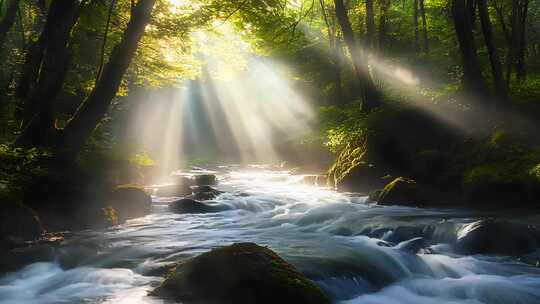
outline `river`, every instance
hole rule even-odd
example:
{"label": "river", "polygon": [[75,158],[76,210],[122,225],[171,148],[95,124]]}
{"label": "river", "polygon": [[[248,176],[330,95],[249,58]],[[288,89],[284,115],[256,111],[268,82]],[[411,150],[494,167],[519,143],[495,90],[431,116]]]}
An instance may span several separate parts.
{"label": "river", "polygon": [[[540,269],[506,256],[462,255],[456,254],[451,243],[462,228],[481,217],[494,215],[458,209],[422,209],[394,206],[379,206],[366,203],[366,197],[337,193],[324,188],[302,184],[302,177],[266,167],[255,166],[250,168],[220,167],[218,190],[226,191],[216,201],[231,207],[229,211],[207,214],[175,214],[168,211],[167,203],[175,198],[153,198],[153,212],[149,215],[108,229],[77,232],[68,237],[59,251],[69,255],[75,252],[90,252],[94,254],[79,254],[70,267],[57,261],[34,263],[16,272],[7,274],[0,278],[0,303],[166,303],[159,299],[150,297],[146,294],[163,280],[154,270],[169,263],[189,258],[218,246],[239,242],[254,242],[271,248],[317,283],[337,303],[359,304],[496,303],[540,303]],[[533,214],[516,214],[500,213],[499,217],[511,217],[522,222],[539,223],[540,217]],[[406,241],[423,236],[428,243],[428,248],[416,248]]]}

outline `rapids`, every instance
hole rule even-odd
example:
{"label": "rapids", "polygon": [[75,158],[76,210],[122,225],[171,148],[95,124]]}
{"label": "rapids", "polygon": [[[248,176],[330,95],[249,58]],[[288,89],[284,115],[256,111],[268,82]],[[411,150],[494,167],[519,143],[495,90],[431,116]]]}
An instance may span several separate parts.
{"label": "rapids", "polygon": [[[502,212],[498,214],[487,214],[457,209],[422,209],[394,206],[379,206],[366,203],[366,197],[338,193],[319,187],[304,185],[301,176],[267,167],[220,167],[218,190],[227,191],[214,201],[230,206],[232,210],[209,214],[175,214],[168,211],[167,203],[175,198],[153,198],[153,214],[108,229],[73,233],[58,252],[76,257],[67,265],[58,260],[31,264],[16,272],[6,274],[0,278],[0,303],[165,303],[146,294],[163,280],[155,271],[161,266],[197,255],[218,246],[247,241],[268,246],[294,265],[323,288],[336,303],[361,304],[486,303],[540,303],[540,269],[510,257],[477,255],[465,256],[454,253],[452,244],[457,234],[465,225],[485,216],[495,216],[530,223],[540,223],[540,216]],[[428,247],[417,245],[418,241],[426,241]]]}

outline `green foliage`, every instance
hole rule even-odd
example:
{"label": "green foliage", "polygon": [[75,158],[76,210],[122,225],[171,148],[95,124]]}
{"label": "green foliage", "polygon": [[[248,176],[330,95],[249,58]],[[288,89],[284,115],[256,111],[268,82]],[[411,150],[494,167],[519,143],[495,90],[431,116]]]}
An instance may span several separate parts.
{"label": "green foliage", "polygon": [[367,114],[361,111],[361,106],[357,103],[352,103],[346,107],[340,108],[333,106],[320,107],[319,115],[322,131],[326,138],[326,144],[332,152],[337,152],[342,148],[350,144],[354,146],[365,141],[368,135],[377,133],[376,125],[385,121],[391,121],[391,117],[404,108],[398,104],[384,105],[374,110]]}
{"label": "green foliage", "polygon": [[0,144],[0,202],[7,201],[20,201],[22,197],[22,186],[36,176],[43,176],[47,174],[51,159],[53,155],[50,151],[34,148],[29,149],[17,148],[4,144]]}
{"label": "green foliage", "polygon": [[137,153],[130,157],[129,156],[129,161],[134,164],[140,167],[148,167],[153,166],[155,165],[155,161],[151,158],[150,157],[147,151],[142,151],[144,152]]}
{"label": "green foliage", "polygon": [[540,162],[539,164],[535,166],[531,169],[529,173],[535,177],[538,181],[539,183],[540,181]]}

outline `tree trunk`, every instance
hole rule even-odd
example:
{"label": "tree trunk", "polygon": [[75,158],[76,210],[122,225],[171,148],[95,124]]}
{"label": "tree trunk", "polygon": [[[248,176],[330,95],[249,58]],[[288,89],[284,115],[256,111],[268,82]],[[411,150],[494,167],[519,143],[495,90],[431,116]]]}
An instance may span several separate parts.
{"label": "tree trunk", "polygon": [[429,52],[429,42],[428,38],[427,21],[425,9],[425,5],[424,0],[419,0],[419,6],[422,22],[423,43],[423,49],[426,54]]}
{"label": "tree trunk", "polygon": [[495,44],[493,35],[492,26],[487,7],[487,0],[477,0],[478,12],[480,20],[483,33],[484,39],[487,49],[491,66],[492,76],[494,81],[495,91],[497,94],[498,99],[505,101],[507,97],[506,85],[503,76],[502,68],[496,45]]}
{"label": "tree trunk", "polygon": [[132,11],[130,20],[119,44],[115,46],[98,82],[88,97],[79,108],[72,119],[68,123],[65,128],[60,143],[60,147],[66,149],[70,160],[74,160],[93,131],[105,115],[114,97],[115,97],[124,75],[130,64],[137,50],[138,44],[144,33],[146,27],[150,20],[152,10],[156,0],[139,0]]}
{"label": "tree trunk", "polygon": [[334,97],[336,101],[339,105],[343,105],[345,102],[343,94],[342,83],[341,69],[342,59],[342,53],[341,46],[340,37],[336,35],[333,42],[333,49],[335,54],[334,65],[334,83],[336,88]]}
{"label": "tree trunk", "polygon": [[373,0],[365,0],[366,18],[366,37],[365,41],[366,51],[368,51],[372,50],[374,43],[375,31],[374,10],[374,5]]}
{"label": "tree trunk", "polygon": [[528,10],[529,0],[520,0],[521,4],[519,12],[519,36],[518,38],[519,42],[517,46],[516,59],[516,78],[518,82],[524,81],[526,76],[525,59],[525,51],[527,42],[526,39],[526,29]]}
{"label": "tree trunk", "polygon": [[383,52],[386,46],[387,38],[387,20],[388,9],[390,4],[390,0],[381,0],[380,8],[379,27],[379,36],[378,40],[379,46],[379,52]]}
{"label": "tree trunk", "polygon": [[19,6],[20,0],[10,0],[12,1],[8,4],[6,12],[3,19],[0,22],[0,50],[3,49],[7,35],[14,23]]}
{"label": "tree trunk", "polygon": [[358,78],[360,91],[362,102],[362,109],[364,112],[368,112],[379,105],[378,95],[374,84],[370,74],[367,59],[357,43],[344,5],[343,0],[334,0],[337,20],[342,30],[344,40],[351,55],[352,62],[357,78]]}
{"label": "tree trunk", "polygon": [[[25,118],[23,112],[25,107],[24,102],[28,95],[35,87],[45,48],[45,36],[41,34],[37,41],[33,42],[30,42],[26,52],[21,74],[17,83],[15,95],[19,104],[17,108],[16,115],[19,120],[27,120],[32,117]],[[36,3],[37,13],[36,20],[33,26],[33,31],[37,33],[39,32],[43,32],[46,19],[46,5],[44,0],[38,0]]]}
{"label": "tree trunk", "polygon": [[516,49],[519,42],[518,38],[519,28],[519,0],[512,0],[512,7],[510,21],[510,28],[511,26],[510,35],[510,40],[507,51],[506,58],[506,77],[507,87],[509,87],[511,80],[513,67],[514,67],[516,55],[517,50]]}
{"label": "tree trunk", "polygon": [[111,18],[114,8],[116,1],[117,0],[111,0],[108,10],[108,15],[104,32],[103,37],[102,45],[100,55],[100,60],[96,74],[95,84],[93,85],[97,85],[98,82],[102,72],[104,61],[106,48],[107,40],[108,35],[110,26]]}
{"label": "tree trunk", "polygon": [[477,94],[477,97],[484,98],[488,97],[488,92],[487,87],[482,76],[481,66],[477,56],[477,52],[473,34],[474,6],[470,4],[472,0],[452,0],[452,15],[456,34],[461,54],[463,65],[463,81],[465,89],[470,92]]}
{"label": "tree trunk", "polygon": [[37,58],[32,58],[38,67],[32,67],[33,71],[39,70],[39,74],[35,88],[29,93],[24,101],[24,119],[23,124],[24,130],[14,143],[19,146],[32,146],[49,145],[55,133],[53,119],[53,107],[57,97],[61,91],[69,63],[70,53],[68,45],[72,30],[79,13],[79,0],[74,0],[52,1],[48,14],[47,20],[38,42],[38,49],[32,50],[38,58],[41,51],[42,55],[42,62]]}
{"label": "tree trunk", "polygon": [[416,53],[419,53],[420,51],[419,35],[418,18],[418,0],[413,0],[413,21],[415,37],[414,40],[414,48]]}
{"label": "tree trunk", "polygon": [[341,71],[340,64],[341,66],[341,60],[340,56],[339,43],[335,26],[335,18],[333,15],[332,17],[328,15],[325,4],[324,5],[324,0],[320,0],[319,2],[321,9],[322,15],[326,25],[330,49],[332,53],[331,56],[330,62],[333,68],[335,90],[334,95],[334,103],[338,105],[342,104],[343,100],[342,88]]}

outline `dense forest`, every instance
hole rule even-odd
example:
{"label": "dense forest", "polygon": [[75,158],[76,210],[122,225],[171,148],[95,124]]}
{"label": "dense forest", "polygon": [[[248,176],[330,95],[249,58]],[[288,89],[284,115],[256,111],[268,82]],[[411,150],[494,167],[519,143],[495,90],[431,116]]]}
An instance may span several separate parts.
{"label": "dense forest", "polygon": [[[299,198],[279,191],[298,191],[307,205],[312,189],[301,192],[306,183],[327,194],[312,194],[322,202],[362,199],[362,205],[403,210],[403,216],[419,216],[378,222],[360,229],[359,224],[310,230],[344,236],[365,236],[411,254],[440,254],[438,244],[448,242],[434,227],[453,225],[457,233],[454,255],[489,254],[512,256],[532,268],[540,262],[540,236],[534,218],[540,206],[540,2],[526,0],[45,0],[0,0],[0,157],[0,250],[0,272],[14,272],[35,261],[64,260],[59,271],[95,262],[101,250],[80,245],[63,249],[77,231],[114,231],[134,219],[152,217],[163,198],[173,214],[227,214],[233,210],[262,211],[270,200],[285,202]],[[375,266],[342,265],[361,272],[361,288],[328,280],[339,267],[327,271],[322,261],[299,259],[300,254],[262,237],[227,237],[188,253],[187,257],[230,243],[224,240],[255,242],[275,248],[283,259],[270,249],[246,242],[213,250],[188,261],[185,272],[159,265],[141,276],[171,275],[146,298],[161,298],[200,303],[207,293],[224,303],[321,303],[351,301],[346,303],[429,303],[432,295],[399,299],[390,293],[370,298],[366,295],[401,281],[389,273],[374,275]],[[274,198],[261,198],[254,207],[226,201],[231,194],[241,200],[252,196],[249,191],[265,173],[249,179],[237,168],[263,168],[300,178],[302,187],[285,190],[273,184]],[[540,300],[540,274],[515,269],[514,275],[528,276],[527,296],[506,292],[503,303],[532,303]],[[205,263],[226,272],[235,272],[243,288],[213,277]],[[494,298],[475,296],[461,298],[453,294],[440,303],[497,303]],[[338,208],[337,225],[349,219],[368,224],[368,213],[355,217],[351,207]],[[33,304],[31,296],[23,301],[0,277],[0,298]],[[325,223],[327,215],[309,208],[303,211],[311,217],[282,222],[278,225],[302,225],[318,216]],[[48,297],[44,303],[84,301],[64,294]],[[131,268],[132,255],[105,269]],[[88,295],[89,303],[100,303],[113,293]],[[266,275],[250,283],[250,274],[245,265]],[[460,233],[478,232],[460,243]],[[204,243],[204,237],[185,234],[193,241]],[[261,262],[248,255],[254,252],[265,257]],[[395,228],[409,220],[412,226]],[[503,244],[493,245],[498,234]],[[292,207],[281,215],[298,212]]]}

